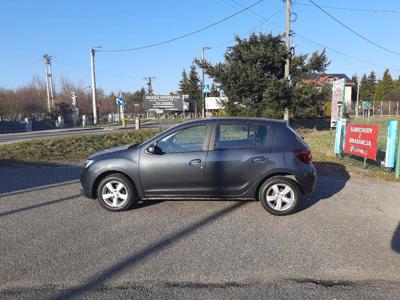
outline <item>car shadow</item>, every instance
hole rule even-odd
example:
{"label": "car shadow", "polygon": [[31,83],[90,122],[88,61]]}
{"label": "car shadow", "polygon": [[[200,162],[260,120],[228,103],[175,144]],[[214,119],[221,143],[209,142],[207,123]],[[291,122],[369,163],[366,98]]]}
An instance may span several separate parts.
{"label": "car shadow", "polygon": [[391,245],[392,250],[400,254],[400,222],[392,238]]}
{"label": "car shadow", "polygon": [[0,197],[11,193],[15,194],[19,192],[23,192],[29,189],[37,190],[47,188],[52,185],[56,186],[70,183],[78,180],[81,167],[77,165],[61,164],[50,164],[25,162],[12,160],[0,160]]}
{"label": "car shadow", "polygon": [[313,193],[306,197],[304,201],[303,200],[301,204],[299,210],[300,211],[304,210],[314,205],[321,200],[330,198],[331,197],[343,189],[350,178],[345,166],[341,164],[328,162],[313,162],[317,172],[317,180],[315,189]]}

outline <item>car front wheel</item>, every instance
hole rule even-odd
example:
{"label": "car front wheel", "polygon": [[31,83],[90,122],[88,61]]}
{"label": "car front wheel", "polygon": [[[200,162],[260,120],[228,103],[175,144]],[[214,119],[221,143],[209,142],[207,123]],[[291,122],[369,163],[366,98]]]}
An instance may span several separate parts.
{"label": "car front wheel", "polygon": [[100,183],[97,191],[98,199],[102,206],[108,210],[113,211],[122,211],[127,210],[133,206],[137,201],[137,197],[134,188],[132,184],[124,175],[120,174],[113,174],[104,178]]}
{"label": "car front wheel", "polygon": [[259,199],[264,209],[272,214],[277,215],[287,215],[295,212],[299,204],[300,192],[297,183],[292,179],[280,176],[276,176],[271,178],[264,182],[260,188],[259,193]]}

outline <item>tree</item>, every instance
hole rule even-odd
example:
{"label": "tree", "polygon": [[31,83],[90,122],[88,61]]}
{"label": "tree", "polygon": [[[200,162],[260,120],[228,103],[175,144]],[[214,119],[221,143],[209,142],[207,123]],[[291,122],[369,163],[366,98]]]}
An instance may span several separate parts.
{"label": "tree", "polygon": [[371,71],[369,75],[364,74],[361,80],[360,87],[360,95],[359,97],[361,101],[366,100],[373,100],[374,98],[376,86],[376,75],[374,71]]}
{"label": "tree", "polygon": [[201,111],[202,107],[201,86],[200,80],[197,73],[196,68],[196,67],[193,63],[190,68],[190,70],[188,82],[188,88],[187,93],[188,91],[189,98],[193,99],[197,102],[195,102],[197,112]]}
{"label": "tree", "polygon": [[144,97],[146,93],[146,91],[144,87],[142,87],[142,88],[132,93],[130,92],[125,94],[126,106],[125,108],[127,113],[142,113],[143,111],[143,105]]}
{"label": "tree", "polygon": [[388,101],[392,98],[394,90],[394,83],[392,78],[388,69],[386,69],[383,74],[383,76],[381,80],[379,80],[377,85],[376,86],[375,93],[374,97],[375,101]]}
{"label": "tree", "polygon": [[[243,115],[256,116],[279,117],[283,116],[284,107],[294,108],[293,113],[297,116],[304,116],[301,110],[314,111],[309,116],[319,115],[323,113],[320,103],[328,100],[324,90],[315,85],[305,83],[304,79],[316,72],[324,72],[329,63],[324,51],[313,53],[309,60],[307,55],[294,55],[286,49],[282,34],[275,36],[271,34],[267,35],[260,33],[259,35],[253,34],[247,39],[242,39],[236,35],[235,39],[236,44],[228,49],[224,57],[224,62],[213,65],[196,60],[196,64],[202,68],[220,87],[228,98],[226,108],[231,115]],[[291,85],[284,77],[284,67],[287,57],[291,63],[290,71],[291,77]],[[303,97],[303,92],[308,98]]]}
{"label": "tree", "polygon": [[180,80],[179,87],[179,93],[184,95],[188,95],[190,92],[190,83],[185,69],[183,69],[182,74],[182,79]]}
{"label": "tree", "polygon": [[209,95],[211,97],[220,97],[220,93],[219,89],[215,83],[213,82],[211,86],[210,92]]}

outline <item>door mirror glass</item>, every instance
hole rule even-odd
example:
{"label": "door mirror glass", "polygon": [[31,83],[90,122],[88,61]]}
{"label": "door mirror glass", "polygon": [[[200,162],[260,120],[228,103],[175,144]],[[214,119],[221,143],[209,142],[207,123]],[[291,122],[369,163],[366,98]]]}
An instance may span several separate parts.
{"label": "door mirror glass", "polygon": [[157,147],[153,145],[149,146],[146,150],[147,153],[152,154],[157,154]]}

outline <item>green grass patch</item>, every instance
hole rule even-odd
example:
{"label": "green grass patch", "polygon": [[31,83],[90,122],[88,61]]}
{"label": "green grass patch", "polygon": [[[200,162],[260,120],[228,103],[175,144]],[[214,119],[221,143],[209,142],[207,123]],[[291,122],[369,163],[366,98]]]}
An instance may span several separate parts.
{"label": "green grass patch", "polygon": [[[385,153],[386,147],[387,123],[387,120],[371,120],[370,124],[379,124],[380,128],[378,152],[378,161],[367,160],[367,169],[364,168],[363,158],[348,155],[344,154],[343,158],[336,157],[334,154],[335,130],[330,131],[328,130],[312,130],[297,129],[311,147],[313,156],[313,161],[317,163],[323,162],[324,163],[332,163],[332,165],[343,165],[348,172],[362,176],[377,178],[379,178],[390,181],[394,181],[398,180],[394,176],[393,172],[387,170],[380,165]],[[356,120],[351,120],[352,123],[365,123],[360,118]]]}
{"label": "green grass patch", "polygon": [[3,160],[27,162],[54,163],[80,163],[93,153],[106,149],[123,145],[141,143],[160,132],[160,129],[142,129],[138,131],[134,130],[101,134],[85,135],[40,139],[33,140],[0,145],[0,159]]}

